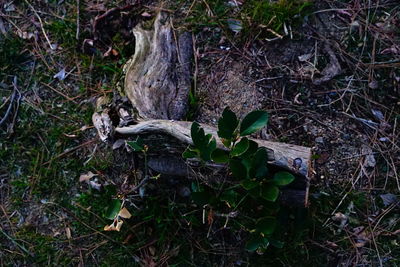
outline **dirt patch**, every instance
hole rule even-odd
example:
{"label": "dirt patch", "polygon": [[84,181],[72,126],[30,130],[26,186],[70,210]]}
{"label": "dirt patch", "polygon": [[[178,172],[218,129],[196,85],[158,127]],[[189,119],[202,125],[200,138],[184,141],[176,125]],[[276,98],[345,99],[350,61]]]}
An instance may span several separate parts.
{"label": "dirt patch", "polygon": [[210,68],[200,65],[198,92],[201,97],[201,106],[199,112],[198,120],[215,126],[225,107],[229,107],[237,114],[241,117],[253,110],[260,109],[265,99],[264,95],[256,85],[255,79],[249,75],[251,68],[243,61],[231,58],[227,55],[220,58],[218,63],[214,64]]}

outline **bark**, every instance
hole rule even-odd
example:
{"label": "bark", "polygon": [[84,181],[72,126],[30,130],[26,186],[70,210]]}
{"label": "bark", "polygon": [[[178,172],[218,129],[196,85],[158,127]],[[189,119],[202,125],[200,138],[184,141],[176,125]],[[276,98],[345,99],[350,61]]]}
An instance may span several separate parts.
{"label": "bark", "polygon": [[135,51],[133,58],[129,61],[125,67],[126,75],[124,85],[126,94],[136,109],[140,117],[144,119],[169,119],[180,120],[186,115],[188,108],[188,96],[191,84],[190,67],[193,52],[191,35],[187,32],[179,35],[172,30],[170,20],[166,14],[161,12],[157,17],[154,26],[154,30],[146,30],[140,25],[134,28],[133,32],[136,40]]}

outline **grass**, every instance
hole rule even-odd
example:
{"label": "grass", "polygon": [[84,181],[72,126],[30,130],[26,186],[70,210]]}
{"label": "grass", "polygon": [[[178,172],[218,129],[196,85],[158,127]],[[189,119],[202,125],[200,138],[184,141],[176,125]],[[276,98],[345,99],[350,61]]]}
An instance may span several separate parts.
{"label": "grass", "polygon": [[[237,38],[243,42],[255,40],[256,39],[274,38],[288,35],[291,26],[295,27],[303,19],[301,18],[309,13],[309,9],[312,5],[312,1],[280,0],[275,2],[255,0],[246,1],[242,4],[235,6],[234,4],[228,5],[226,1],[218,0],[216,1],[194,1],[191,11],[187,15],[186,20],[188,27],[193,29],[195,32],[202,31],[205,27],[218,28],[222,28],[226,34],[237,42]],[[240,34],[233,34],[238,31]],[[186,3],[184,0],[180,2]]]}
{"label": "grass", "polygon": [[64,19],[62,20],[60,19],[52,21],[47,25],[46,25],[45,29],[51,33],[57,43],[58,43],[62,44],[65,48],[72,49],[77,49],[78,45],[78,41],[76,38],[76,29],[77,27],[75,18],[71,18],[69,19]]}
{"label": "grass", "polygon": [[[62,11],[57,8],[57,1],[50,1],[50,5],[42,4],[36,7],[46,13],[38,13],[46,18],[45,29],[53,41],[59,43],[62,49],[53,53],[36,48],[47,46],[40,31],[38,41],[22,39],[12,34],[0,39],[0,83],[10,85],[14,75],[18,76],[18,84],[24,93],[13,134],[2,126],[0,133],[0,265],[10,266],[15,265],[76,265],[80,264],[108,266],[122,264],[168,263],[173,266],[209,266],[225,259],[252,266],[325,266],[329,263],[355,263],[360,256],[366,265],[399,266],[399,238],[395,231],[400,228],[398,208],[395,203],[385,206],[380,195],[390,192],[398,196],[397,181],[393,177],[398,151],[395,145],[375,142],[371,145],[377,153],[377,170],[370,182],[352,184],[354,177],[338,181],[335,177],[315,183],[310,194],[311,204],[309,210],[295,209],[279,213],[286,232],[281,238],[285,243],[282,249],[272,248],[262,255],[250,254],[236,254],[235,249],[220,241],[234,240],[237,247],[242,240],[223,230],[207,239],[209,225],[202,223],[203,209],[193,209],[187,199],[177,199],[170,186],[160,181],[153,181],[151,195],[139,201],[140,209],[129,207],[134,216],[125,222],[121,232],[103,232],[103,227],[111,222],[102,216],[111,199],[119,195],[108,176],[112,177],[115,154],[96,141],[87,145],[79,146],[95,138],[94,129],[80,130],[82,126],[91,126],[91,116],[94,108],[86,99],[109,93],[121,76],[121,67],[132,52],[124,46],[124,39],[117,33],[112,39],[113,45],[120,55],[116,58],[103,58],[100,50],[92,55],[84,54],[79,47],[80,41],[76,40],[76,8],[71,4],[64,20],[45,14],[51,11],[62,16]],[[307,12],[308,2],[282,1],[273,4],[266,1],[249,0],[238,9],[226,7],[226,1],[195,1],[184,25],[200,33],[206,28],[222,29],[208,41],[215,45],[224,34],[231,38],[236,35],[230,31],[227,19],[241,20],[243,28],[237,41],[237,46],[244,40],[275,37],[268,29],[285,35],[283,24],[295,26]],[[364,42],[364,34],[358,35],[349,32],[345,49],[350,55],[348,72],[331,83],[332,87],[343,88],[349,84],[344,76],[353,75],[358,78],[350,88],[358,91],[351,103],[349,95],[345,95],[342,101],[356,114],[367,114],[372,118],[370,109],[374,107],[373,101],[390,107],[384,114],[391,126],[399,119],[399,108],[391,104],[398,100],[396,85],[393,78],[400,75],[397,68],[370,68],[371,74],[355,69],[356,64],[367,70],[366,64],[391,61],[394,56],[380,52],[391,45],[392,39],[381,36],[373,48],[375,28],[371,27]],[[102,182],[108,181],[110,185],[100,192],[78,182],[79,175],[88,171],[98,174]],[[47,65],[54,69],[59,66],[52,63],[63,64],[69,69],[80,67],[64,82],[54,81]],[[20,18],[1,17],[8,26],[8,20],[23,28],[31,13],[22,4]],[[396,10],[382,9],[374,16],[366,17],[371,25],[382,22],[384,13],[393,14]],[[90,35],[85,29],[91,15],[81,8],[82,23],[81,39]],[[343,226],[331,219],[336,213],[344,214],[349,221]],[[228,223],[233,228],[242,229],[246,217]],[[368,78],[379,80],[379,89],[368,88]],[[71,101],[41,83],[49,84],[75,100]],[[1,86],[0,97],[2,101],[10,95],[10,90]],[[200,103],[193,94],[190,100],[194,111]],[[192,1],[180,1],[179,5],[189,7]],[[66,227],[72,231],[72,239],[65,236]],[[223,226],[225,220],[217,219],[214,224]],[[291,142],[290,136],[281,136],[282,141]],[[292,120],[301,120],[303,115],[295,115]],[[360,227],[365,230],[363,234],[356,231]],[[382,138],[379,131],[371,134]],[[0,114],[4,114],[5,107],[1,107]],[[313,144],[311,139],[302,142]],[[375,61],[370,57],[375,52]],[[364,245],[363,238],[369,239]]]}
{"label": "grass", "polygon": [[24,43],[21,39],[17,38],[10,37],[0,38],[0,81],[7,80],[5,79],[10,79],[11,74],[15,74],[20,73],[25,69],[24,63],[27,61],[29,54],[25,47]]}

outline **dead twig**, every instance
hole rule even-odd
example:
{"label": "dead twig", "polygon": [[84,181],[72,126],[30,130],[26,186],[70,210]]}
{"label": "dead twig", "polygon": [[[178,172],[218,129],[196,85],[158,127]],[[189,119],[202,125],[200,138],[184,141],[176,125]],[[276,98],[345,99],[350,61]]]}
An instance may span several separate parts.
{"label": "dead twig", "polygon": [[52,44],[49,38],[44,29],[44,25],[41,18],[38,13],[30,3],[26,0],[25,1],[25,3],[31,8],[35,15],[38,19],[41,27],[41,30],[51,50],[55,50],[55,48]]}
{"label": "dead twig", "polygon": [[90,144],[96,141],[98,139],[92,139],[79,145],[75,147],[68,149],[67,149],[62,153],[54,157],[48,161],[43,164],[43,165],[47,165],[52,162],[56,159],[58,159],[78,149],[85,146]]}
{"label": "dead twig", "polygon": [[42,82],[40,83],[44,85],[58,94],[62,96],[68,100],[74,103],[75,104],[77,104],[75,100],[74,102],[74,99],[70,97],[58,90],[53,87],[49,84]]}
{"label": "dead twig", "polygon": [[5,37],[7,33],[7,32],[5,28],[4,23],[1,17],[0,18],[0,31]]}
{"label": "dead twig", "polygon": [[0,233],[2,234],[8,239],[16,246],[19,248],[25,253],[30,256],[33,256],[33,254],[27,250],[24,246],[15,241],[15,239],[9,235],[0,228]]}
{"label": "dead twig", "polygon": [[17,94],[18,93],[14,90],[11,96],[10,103],[7,109],[5,114],[1,120],[0,121],[0,126],[6,121],[10,114],[13,106],[14,100]]}
{"label": "dead twig", "polygon": [[[17,82],[17,78],[15,75],[13,83],[14,89],[14,90],[11,96],[10,103],[7,109],[5,114],[1,120],[0,121],[0,126],[7,121],[7,120],[11,113],[12,108],[14,105],[14,101],[16,101],[15,116],[14,114],[13,122],[14,124],[16,117],[16,115],[18,111],[19,107],[19,103],[22,96],[20,92],[17,87],[16,82]],[[16,97],[18,93],[18,97],[16,99]]]}
{"label": "dead twig", "polygon": [[77,0],[77,20],[76,35],[76,40],[79,40],[79,35],[80,31],[79,33],[80,21],[80,0]]}

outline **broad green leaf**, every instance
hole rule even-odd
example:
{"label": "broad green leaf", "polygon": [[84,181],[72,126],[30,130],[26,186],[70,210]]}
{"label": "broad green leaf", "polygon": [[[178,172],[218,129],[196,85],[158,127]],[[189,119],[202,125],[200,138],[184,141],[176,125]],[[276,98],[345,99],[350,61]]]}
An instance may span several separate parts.
{"label": "broad green leaf", "polygon": [[236,129],[239,123],[236,116],[234,112],[232,112],[228,107],[223,110],[222,117],[221,117],[218,122],[218,135],[219,137],[224,139],[231,140],[233,137],[234,132]]}
{"label": "broad green leaf", "polygon": [[207,145],[207,146],[202,149],[200,149],[201,156],[203,160],[207,161],[211,160],[211,156],[212,152],[216,149],[217,146],[216,139],[211,137],[213,136],[210,134],[209,133],[208,138],[212,138]]}
{"label": "broad green leaf", "polygon": [[262,165],[258,167],[255,171],[255,177],[260,178],[266,177],[268,173],[268,169],[266,165]]}
{"label": "broad green leaf", "polygon": [[105,212],[104,217],[108,219],[113,220],[117,215],[121,209],[121,201],[117,199],[113,199],[109,204]]}
{"label": "broad green leaf", "polygon": [[249,251],[256,251],[259,247],[263,246],[264,242],[264,241],[261,235],[257,233],[253,234],[252,234],[247,242],[246,241],[245,249]]}
{"label": "broad green leaf", "polygon": [[248,179],[246,179],[241,182],[241,185],[244,189],[249,190],[254,188],[258,186],[259,184],[259,182]]}
{"label": "broad green leaf", "polygon": [[252,164],[252,160],[249,158],[243,158],[245,159],[241,159],[243,160],[241,161],[243,165],[246,169],[246,177],[243,177],[247,179],[252,178],[254,177],[251,177],[250,172]]}
{"label": "broad green leaf", "polygon": [[266,126],[268,122],[268,114],[266,111],[256,110],[258,111],[253,111],[246,115],[242,122],[240,126],[240,135],[242,136],[249,135],[256,132]]}
{"label": "broad green leaf", "polygon": [[258,220],[256,226],[257,231],[258,231],[266,235],[271,235],[274,231],[277,225],[277,223],[276,218],[272,217],[265,217]]}
{"label": "broad green leaf", "polygon": [[283,248],[284,244],[284,242],[278,240],[272,239],[269,240],[271,245],[277,248]]}
{"label": "broad green leaf", "polygon": [[269,201],[275,202],[279,195],[279,191],[278,187],[275,186],[270,184],[263,184],[261,188],[261,197]]}
{"label": "broad green leaf", "polygon": [[249,146],[245,153],[244,152],[241,156],[241,158],[251,158],[256,152],[258,148],[258,143],[252,140],[249,140]]}
{"label": "broad green leaf", "polygon": [[138,152],[144,151],[143,141],[139,138],[135,141],[127,141],[127,144],[131,147],[133,151]]}
{"label": "broad green leaf", "polygon": [[263,237],[263,247],[266,248],[268,247],[270,243],[269,238],[265,237]]}
{"label": "broad green leaf", "polygon": [[285,171],[283,171],[275,173],[273,179],[273,183],[278,186],[284,186],[289,184],[295,180],[295,176],[290,173]]}
{"label": "broad green leaf", "polygon": [[231,148],[232,141],[230,140],[232,139],[227,139],[221,138],[221,141],[225,147],[230,148]]}
{"label": "broad green leaf", "polygon": [[194,158],[198,157],[198,153],[189,147],[182,153],[182,157],[185,159]]}
{"label": "broad green leaf", "polygon": [[205,161],[209,161],[211,158],[211,153],[215,150],[216,146],[216,142],[215,138],[213,138],[211,134],[205,134],[204,129],[200,127],[200,126],[197,122],[193,122],[192,126],[191,127],[191,135],[193,143],[195,147],[195,149],[199,150],[200,154],[200,158],[204,160]]}
{"label": "broad green leaf", "polygon": [[229,160],[229,166],[232,173],[235,178],[240,179],[245,179],[247,175],[247,172],[245,167],[240,160],[236,159],[233,159]]}
{"label": "broad green leaf", "polygon": [[212,152],[211,157],[211,158],[214,162],[219,163],[225,163],[229,161],[229,156],[228,152],[221,149],[216,149]]}
{"label": "broad green leaf", "polygon": [[231,152],[231,156],[239,156],[246,152],[246,151],[249,147],[249,141],[248,139],[244,137],[237,143]]}
{"label": "broad green leaf", "polygon": [[235,207],[238,194],[232,189],[230,190],[224,191],[221,195],[220,200],[222,201],[226,201],[230,206]]}
{"label": "broad green leaf", "polygon": [[255,176],[253,177],[261,178],[266,176],[268,171],[266,164],[267,164],[267,150],[261,146],[254,155],[252,162],[252,167],[251,169],[250,176]]}
{"label": "broad green leaf", "polygon": [[253,189],[248,190],[248,191],[250,195],[251,196],[256,199],[260,197],[261,195],[261,186],[257,185],[258,186],[251,188]]}
{"label": "broad green leaf", "polygon": [[193,143],[196,148],[200,148],[201,146],[205,144],[205,135],[204,131],[197,122],[193,122],[191,128],[191,136]]}
{"label": "broad green leaf", "polygon": [[212,199],[212,197],[210,193],[206,191],[202,191],[204,192],[193,192],[191,195],[192,198],[195,203],[200,206],[203,206],[210,203]]}

